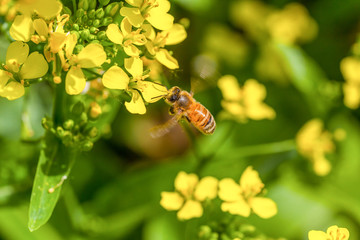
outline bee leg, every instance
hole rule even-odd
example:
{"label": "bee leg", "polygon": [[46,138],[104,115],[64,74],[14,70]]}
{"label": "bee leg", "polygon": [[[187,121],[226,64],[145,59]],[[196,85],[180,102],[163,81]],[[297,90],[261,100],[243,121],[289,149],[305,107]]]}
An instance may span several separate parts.
{"label": "bee leg", "polygon": [[169,109],[169,111],[170,115],[174,115],[175,113],[174,105],[171,105]]}

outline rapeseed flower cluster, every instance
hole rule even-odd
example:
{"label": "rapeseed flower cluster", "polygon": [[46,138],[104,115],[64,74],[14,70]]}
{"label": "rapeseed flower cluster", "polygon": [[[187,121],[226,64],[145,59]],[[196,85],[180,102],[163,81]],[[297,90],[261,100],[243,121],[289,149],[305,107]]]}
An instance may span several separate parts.
{"label": "rapeseed flower cluster", "polygon": [[311,240],[348,240],[350,235],[348,229],[344,228],[339,228],[339,227],[335,225],[330,227],[329,227],[326,232],[313,230],[308,233],[308,239]]}
{"label": "rapeseed flower cluster", "polygon": [[181,220],[187,220],[192,218],[201,217],[203,214],[203,208],[202,204],[208,200],[214,200],[217,196],[222,200],[221,209],[224,212],[229,212],[230,214],[248,217],[252,211],[262,218],[269,218],[273,216],[277,213],[277,207],[275,202],[269,198],[258,196],[262,191],[264,186],[260,179],[257,171],[250,166],[243,173],[240,180],[240,184],[229,178],[222,179],[220,181],[213,177],[209,176],[199,179],[196,174],[188,174],[184,172],[180,172],[175,179],[175,192],[161,192],[161,206],[170,211],[174,210],[178,210],[177,217]]}
{"label": "rapeseed flower cluster", "polygon": [[245,122],[249,119],[255,120],[270,119],[270,120],[275,118],[276,114],[274,110],[263,102],[266,96],[266,90],[264,86],[253,79],[247,80],[242,88],[239,85],[237,80],[234,76],[230,75],[225,75],[218,80],[218,85],[223,95],[223,99],[221,102],[222,107],[224,108],[224,112],[221,113],[221,116],[225,118],[230,118],[240,122]]}
{"label": "rapeseed flower cluster", "polygon": [[[51,79],[54,83],[58,84],[65,80],[65,92],[70,95],[78,95],[86,91],[87,82],[91,73],[99,76],[105,88],[124,91],[130,96],[130,100],[125,103],[126,108],[132,113],[142,114],[146,112],[145,104],[160,100],[159,96],[167,94],[167,89],[163,86],[148,79],[152,69],[144,69],[144,62],[155,61],[170,69],[179,68],[178,62],[165,47],[183,42],[187,35],[185,29],[182,25],[174,23],[174,17],[168,13],[170,9],[170,2],[166,0],[129,0],[123,5],[117,2],[111,3],[105,6],[94,4],[87,4],[79,3],[78,8],[74,14],[59,1],[29,0],[31,1],[19,1],[13,6],[18,13],[14,19],[9,31],[11,37],[18,42],[16,46],[23,44],[21,48],[9,47],[6,64],[1,73],[1,95],[11,100],[16,99],[24,95],[24,80],[42,77],[51,69]],[[44,48],[42,53],[34,52],[29,55],[30,49],[26,43],[30,41]],[[29,69],[37,69],[37,74],[30,75],[23,72]],[[11,6],[6,2],[7,8],[1,9],[4,14],[8,12]],[[36,62],[26,60],[25,54],[31,60],[36,56]]]}

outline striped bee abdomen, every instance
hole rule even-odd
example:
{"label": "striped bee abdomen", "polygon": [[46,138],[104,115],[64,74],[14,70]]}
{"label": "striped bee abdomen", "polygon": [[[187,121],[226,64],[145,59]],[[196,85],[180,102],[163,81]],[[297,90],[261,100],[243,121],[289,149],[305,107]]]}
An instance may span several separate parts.
{"label": "striped bee abdomen", "polygon": [[200,131],[205,134],[211,134],[215,131],[216,125],[214,118],[210,112],[210,111],[206,109],[203,105],[197,102],[194,102],[190,107],[188,111],[187,112],[187,116],[190,122]]}

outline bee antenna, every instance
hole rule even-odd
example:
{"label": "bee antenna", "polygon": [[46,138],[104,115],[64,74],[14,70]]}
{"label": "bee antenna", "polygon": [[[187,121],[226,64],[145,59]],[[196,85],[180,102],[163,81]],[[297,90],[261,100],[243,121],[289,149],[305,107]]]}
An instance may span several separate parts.
{"label": "bee antenna", "polygon": [[163,97],[164,97],[168,94],[164,95],[161,95],[150,98],[153,99]]}

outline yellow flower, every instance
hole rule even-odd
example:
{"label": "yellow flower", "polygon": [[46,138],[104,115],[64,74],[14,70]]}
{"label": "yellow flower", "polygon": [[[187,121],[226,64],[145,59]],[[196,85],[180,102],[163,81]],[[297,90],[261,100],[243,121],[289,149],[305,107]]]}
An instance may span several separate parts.
{"label": "yellow flower", "polygon": [[[94,43],[89,44],[81,50],[78,55],[73,54],[73,50],[77,42],[77,38],[75,34],[71,34],[68,39],[65,47],[66,57],[68,60],[68,64],[71,66],[66,76],[65,83],[65,89],[68,94],[73,95],[80,94],[84,89],[86,85],[86,79],[81,69],[84,68],[91,68],[100,67],[106,60],[106,54],[103,49],[102,45]],[[64,64],[63,68],[67,68],[66,64]]]}
{"label": "yellow flower", "polygon": [[187,36],[185,29],[182,25],[178,24],[173,24],[173,26],[168,30],[163,31],[159,33],[155,36],[155,32],[149,24],[144,24],[143,29],[145,30],[145,34],[150,41],[147,41],[145,45],[149,53],[155,57],[155,59],[165,66],[170,69],[175,69],[179,67],[177,60],[171,56],[168,50],[164,49],[165,45],[174,45],[179,43],[183,41]]}
{"label": "yellow flower", "polygon": [[178,210],[177,215],[178,219],[183,220],[187,220],[192,218],[201,217],[203,213],[203,208],[201,203],[207,199],[213,199],[217,196],[217,192],[218,180],[215,178],[210,176],[202,178],[199,182],[198,176],[195,174],[188,174],[182,171],[178,173],[178,174],[175,180],[175,192],[161,192],[161,198],[160,205],[169,211]]}
{"label": "yellow flower", "polygon": [[316,36],[318,27],[314,19],[310,17],[308,12],[306,8],[302,5],[298,3],[291,3],[286,5],[284,9],[273,13],[269,16],[266,22],[271,36],[272,38],[285,44],[293,44],[297,42],[306,42],[312,40]]}
{"label": "yellow flower", "polygon": [[140,33],[141,29],[139,29],[135,31],[132,30],[132,26],[129,21],[127,17],[125,17],[122,21],[120,26],[121,28],[121,32],[119,28],[116,24],[110,24],[107,29],[106,32],[107,37],[114,43],[122,45],[126,54],[129,56],[139,56],[140,52],[140,50],[134,45],[143,45],[146,43],[146,39],[144,35]]}
{"label": "yellow flower", "polygon": [[312,230],[308,233],[308,236],[309,240],[348,240],[350,235],[348,229],[344,228],[339,228],[339,227],[335,225],[328,228],[326,233],[322,231],[318,231]]}
{"label": "yellow flower", "polygon": [[222,211],[232,213],[230,214],[237,215],[246,217],[250,216],[251,210],[256,214],[262,218],[269,218],[273,216],[277,213],[277,207],[275,202],[269,198],[261,197],[256,196],[263,191],[264,185],[259,177],[259,173],[250,166],[245,169],[240,179],[240,184],[238,184],[232,179],[228,178],[222,179],[219,183],[219,198],[224,201],[221,206]]}
{"label": "yellow flower", "polygon": [[22,0],[18,2],[18,9],[22,14],[15,17],[14,21],[10,29],[10,33],[11,37],[18,41],[22,41],[26,42],[30,40],[34,32],[33,22],[31,17],[34,12],[38,14],[41,18],[48,19],[52,18],[58,15],[62,9],[62,5],[59,1],[55,0]]}
{"label": "yellow flower", "polygon": [[43,56],[37,52],[34,52],[29,55],[29,48],[27,44],[22,42],[17,41],[10,44],[7,50],[6,59],[6,64],[4,67],[7,71],[0,70],[0,96],[5,97],[10,100],[13,100],[19,98],[24,95],[24,80],[29,79],[33,79],[38,78],[43,76],[47,73],[48,69],[48,65],[46,61]]}
{"label": "yellow flower", "polygon": [[331,133],[323,129],[323,122],[319,119],[312,119],[305,124],[299,131],[296,136],[296,143],[300,154],[307,158],[312,162],[315,173],[320,176],[325,176],[330,172],[331,168],[329,161],[325,158],[325,154],[334,152],[335,146],[333,142]]}
{"label": "yellow flower", "polygon": [[171,28],[173,24],[174,18],[173,16],[167,13],[170,9],[170,2],[167,0],[127,0],[125,1],[133,7],[122,7],[120,10],[120,14],[127,17],[132,25],[138,28],[142,25],[146,19],[151,25],[160,30],[166,30]]}
{"label": "yellow flower", "polygon": [[[218,85],[223,95],[224,100],[222,100],[221,105],[226,111],[222,116],[233,118],[241,122],[246,121],[247,118],[255,120],[268,119],[274,119],[276,115],[274,110],[266,104],[262,102],[266,96],[266,91],[265,87],[257,82],[256,80],[252,79],[247,80],[242,88],[240,88],[236,78],[230,75],[226,75],[219,79]],[[225,115],[230,113],[230,116]]]}
{"label": "yellow flower", "polygon": [[130,113],[137,114],[145,114],[146,112],[145,104],[143,100],[150,103],[159,100],[159,98],[154,98],[165,94],[167,91],[166,87],[149,81],[144,81],[149,75],[143,75],[143,64],[142,60],[138,57],[131,57],[124,60],[125,69],[129,72],[132,77],[131,79],[123,69],[117,66],[113,66],[108,69],[104,74],[102,80],[104,86],[108,88],[113,89],[127,90],[132,93],[132,98],[130,102],[125,102],[125,106]]}
{"label": "yellow flower", "polygon": [[342,60],[340,64],[340,68],[345,80],[345,84],[343,85],[344,97],[344,104],[348,107],[352,109],[357,109],[360,105],[360,61],[358,58],[350,56],[351,57],[346,57]]}

